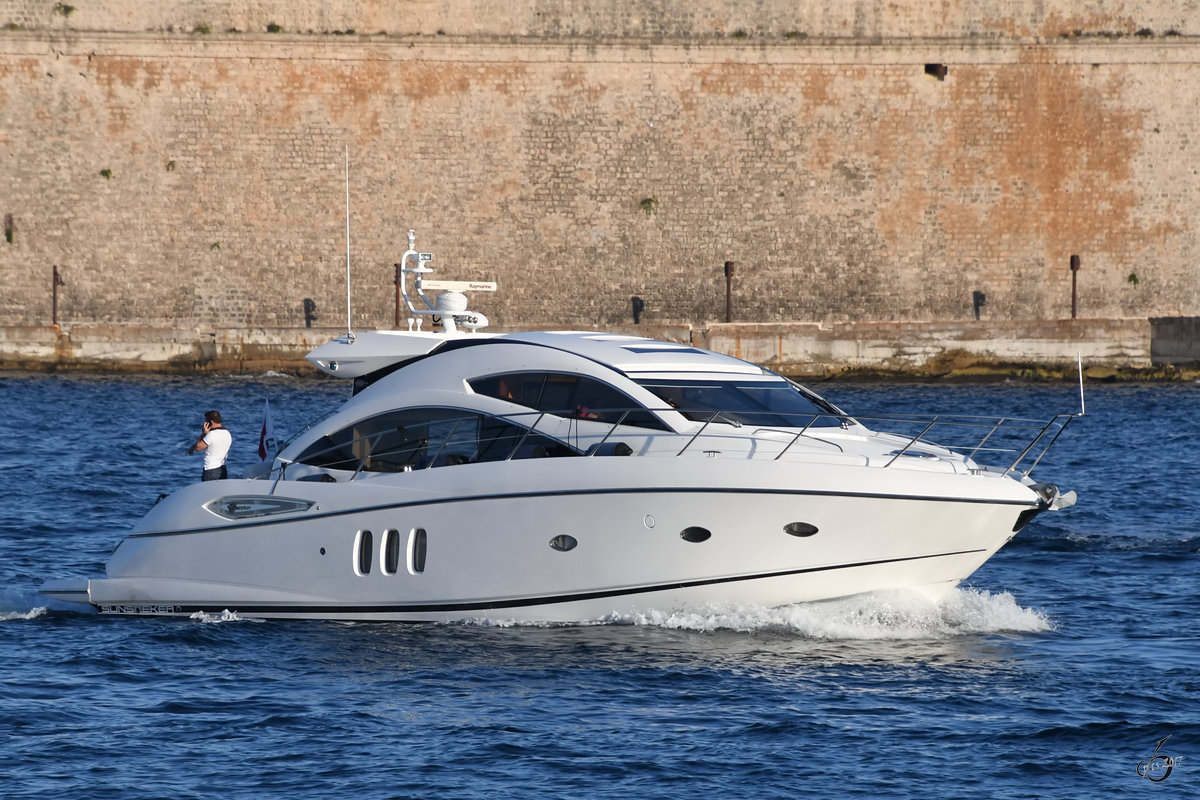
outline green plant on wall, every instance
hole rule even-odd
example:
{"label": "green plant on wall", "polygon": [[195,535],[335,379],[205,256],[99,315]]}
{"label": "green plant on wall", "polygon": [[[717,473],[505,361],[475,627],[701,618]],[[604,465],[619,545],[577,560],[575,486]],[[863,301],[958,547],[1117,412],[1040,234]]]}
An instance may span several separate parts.
{"label": "green plant on wall", "polygon": [[62,3],[58,3],[54,6],[53,11],[61,15],[65,18],[69,17],[76,9],[74,6],[68,5]]}
{"label": "green plant on wall", "polygon": [[202,35],[206,35],[211,33],[211,26],[204,24],[199,24],[194,27],[193,32]]}
{"label": "green plant on wall", "polygon": [[111,169],[105,168],[100,170],[99,174],[107,180],[110,180],[113,176]]}
{"label": "green plant on wall", "polygon": [[1136,272],[1131,272],[1127,278],[1127,282],[1133,286],[1138,286],[1139,282],[1139,278]]}
{"label": "green plant on wall", "polygon": [[267,25],[266,31],[270,33],[277,33],[282,31],[282,27],[274,22],[272,22]]}
{"label": "green plant on wall", "polygon": [[655,197],[649,197],[641,200],[639,204],[640,209],[649,217],[657,212],[658,202]]}

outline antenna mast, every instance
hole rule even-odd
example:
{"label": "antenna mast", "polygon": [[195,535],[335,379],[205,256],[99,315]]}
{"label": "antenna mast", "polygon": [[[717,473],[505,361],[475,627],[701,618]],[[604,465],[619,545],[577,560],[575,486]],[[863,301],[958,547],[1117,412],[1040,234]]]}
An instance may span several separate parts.
{"label": "antenna mast", "polygon": [[351,309],[350,236],[350,209],[349,176],[348,143],[345,147],[345,195],[346,211],[345,215],[346,225],[346,279],[347,301],[347,335],[352,341],[354,338],[351,321]]}

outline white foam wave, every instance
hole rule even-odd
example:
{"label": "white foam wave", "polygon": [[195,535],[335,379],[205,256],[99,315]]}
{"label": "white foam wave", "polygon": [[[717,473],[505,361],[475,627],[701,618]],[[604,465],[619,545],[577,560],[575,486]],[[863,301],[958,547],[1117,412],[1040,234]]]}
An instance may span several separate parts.
{"label": "white foam wave", "polygon": [[225,609],[219,614],[200,611],[190,615],[189,619],[204,624],[213,624],[229,622],[254,621],[255,620],[245,620],[235,612]]}
{"label": "white foam wave", "polygon": [[829,640],[898,640],[943,639],[968,634],[1014,632],[1031,633],[1054,629],[1052,621],[1042,612],[1021,607],[1010,593],[957,588],[938,603],[918,593],[896,592],[870,594],[835,600],[798,604],[776,608],[754,607],[711,607],[701,612],[647,613],[609,621],[709,632],[720,630],[789,632],[807,638]]}
{"label": "white foam wave", "polygon": [[1056,626],[1043,611],[1021,607],[1010,593],[957,587],[938,602],[919,592],[894,591],[778,607],[710,605],[701,610],[682,612],[647,611],[635,614],[616,614],[583,623],[533,622],[482,617],[458,623],[479,627],[502,628],[534,627],[538,628],[575,627],[582,625],[639,625],[694,631],[778,632],[816,640],[940,640],[973,634],[1014,633],[1035,633],[1053,630]]}
{"label": "white foam wave", "polygon": [[0,611],[0,621],[23,620],[30,620],[44,615],[49,609],[44,606],[40,606],[25,612],[17,611]]}
{"label": "white foam wave", "polygon": [[35,590],[19,587],[2,587],[0,591],[0,621],[21,620],[29,620],[45,615],[52,606],[71,607],[60,604],[47,603],[48,598],[42,595]]}
{"label": "white foam wave", "polygon": [[263,379],[292,379],[296,376],[287,373],[268,369],[261,372],[255,373],[247,373],[227,374],[221,375],[222,378],[232,381],[243,381],[250,382]]}

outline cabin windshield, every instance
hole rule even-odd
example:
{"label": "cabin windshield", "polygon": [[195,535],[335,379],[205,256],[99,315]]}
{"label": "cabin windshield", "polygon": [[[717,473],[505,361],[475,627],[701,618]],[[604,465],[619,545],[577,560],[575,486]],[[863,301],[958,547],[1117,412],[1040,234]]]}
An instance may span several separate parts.
{"label": "cabin windshield", "polygon": [[732,422],[749,425],[773,427],[838,427],[847,419],[844,413],[824,399],[785,380],[758,381],[730,380],[655,379],[637,379],[639,384],[690,420],[701,421]]}

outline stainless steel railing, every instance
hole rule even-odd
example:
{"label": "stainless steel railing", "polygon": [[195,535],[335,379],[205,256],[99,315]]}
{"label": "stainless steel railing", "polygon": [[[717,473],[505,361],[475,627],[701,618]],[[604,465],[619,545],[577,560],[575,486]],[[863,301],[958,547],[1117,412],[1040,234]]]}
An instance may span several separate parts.
{"label": "stainless steel railing", "polygon": [[[352,473],[349,480],[357,479],[363,471],[408,471],[476,460],[505,461],[543,455],[592,457],[605,451],[605,445],[623,438],[665,438],[684,441],[674,455],[681,456],[707,440],[780,434],[791,437],[772,458],[779,461],[803,439],[842,449],[835,436],[821,431],[861,432],[888,436],[897,444],[881,468],[889,468],[904,456],[939,454],[949,450],[988,467],[1029,475],[1036,468],[1076,414],[1058,414],[1047,421],[1017,418],[953,415],[922,417],[896,415],[871,417],[826,414],[663,408],[606,408],[557,412],[533,411],[497,415],[471,414],[456,418],[439,418],[424,426],[424,435],[413,439],[386,442],[393,431],[374,432],[303,454],[307,465]],[[681,431],[628,425],[631,414],[644,421],[647,411],[657,414],[683,414],[696,428]],[[280,481],[296,460],[280,458],[265,477]],[[447,461],[465,442],[476,446],[475,455],[464,457],[462,461]]]}

